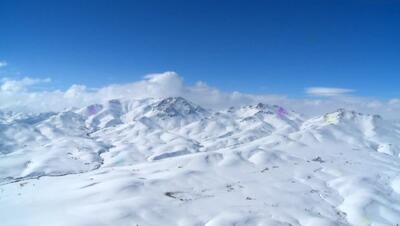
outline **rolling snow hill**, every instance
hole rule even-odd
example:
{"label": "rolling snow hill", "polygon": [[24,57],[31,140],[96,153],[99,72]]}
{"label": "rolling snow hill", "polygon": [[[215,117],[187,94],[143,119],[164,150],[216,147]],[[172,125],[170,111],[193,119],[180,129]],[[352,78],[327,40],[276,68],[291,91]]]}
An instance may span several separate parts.
{"label": "rolling snow hill", "polygon": [[343,109],[313,118],[305,118],[300,114],[276,105],[259,104],[217,111],[206,109],[181,97],[172,97],[163,99],[124,100],[117,99],[79,109],[72,109],[59,112],[32,114],[0,112],[0,212],[1,226],[115,226],[136,225],[223,226],[227,225],[346,226],[395,226],[400,224],[400,125],[376,115],[369,115]]}

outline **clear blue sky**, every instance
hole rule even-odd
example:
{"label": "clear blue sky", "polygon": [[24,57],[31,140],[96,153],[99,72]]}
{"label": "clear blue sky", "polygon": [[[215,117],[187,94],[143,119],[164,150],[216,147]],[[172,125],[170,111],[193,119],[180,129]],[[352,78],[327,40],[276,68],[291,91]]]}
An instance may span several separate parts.
{"label": "clear blue sky", "polygon": [[6,60],[9,65],[1,72],[0,76],[12,76],[51,77],[56,88],[65,88],[75,83],[98,87],[111,83],[123,83],[140,79],[144,74],[169,70],[177,71],[189,84],[201,80],[226,91],[236,90],[245,92],[287,94],[294,97],[303,95],[304,88],[311,86],[326,86],[356,89],[358,94],[386,98],[400,96],[400,0],[359,0],[327,1],[323,0],[307,1],[289,0],[265,1],[206,1],[170,1],[166,0],[126,1],[60,1],[36,1],[0,0],[0,60]]}

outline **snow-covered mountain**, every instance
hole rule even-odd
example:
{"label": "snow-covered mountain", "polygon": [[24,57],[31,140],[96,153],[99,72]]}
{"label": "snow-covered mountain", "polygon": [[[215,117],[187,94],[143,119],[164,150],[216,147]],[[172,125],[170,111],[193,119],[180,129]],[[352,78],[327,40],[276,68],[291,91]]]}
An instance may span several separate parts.
{"label": "snow-covered mountain", "polygon": [[328,113],[323,116],[311,119],[303,123],[301,131],[298,133],[310,133],[320,142],[335,142],[351,144],[360,149],[369,149],[395,156],[399,156],[400,152],[399,144],[400,128],[398,124],[384,120],[378,115],[371,115],[359,113],[352,111],[347,111],[344,109],[338,109],[336,112]]}
{"label": "snow-covered mountain", "polygon": [[263,103],[217,111],[206,109],[181,97],[171,97],[163,99],[124,100],[117,99],[79,109],[72,109],[61,112],[34,114],[0,112],[0,218],[5,226],[68,225],[180,225],[184,226],[247,225],[400,225],[400,125],[376,115],[370,115],[342,109],[314,118],[307,118],[282,106],[270,105]]}

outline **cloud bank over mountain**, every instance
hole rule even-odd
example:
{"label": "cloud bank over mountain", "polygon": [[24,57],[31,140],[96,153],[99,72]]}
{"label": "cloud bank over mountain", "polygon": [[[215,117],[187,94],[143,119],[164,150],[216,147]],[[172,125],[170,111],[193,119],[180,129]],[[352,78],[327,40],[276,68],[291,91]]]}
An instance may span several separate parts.
{"label": "cloud bank over mountain", "polygon": [[199,81],[193,85],[189,85],[185,83],[183,78],[174,72],[166,72],[162,73],[146,75],[142,80],[124,84],[113,84],[99,88],[89,87],[77,84],[72,86],[66,90],[35,90],[35,86],[51,82],[51,79],[39,79],[26,77],[20,80],[6,79],[1,79],[0,92],[0,109],[18,111],[30,111],[35,112],[58,111],[65,109],[84,106],[95,103],[102,103],[111,99],[127,99],[160,98],[172,96],[181,96],[207,108],[220,109],[229,107],[259,103],[260,102],[272,104],[277,104],[302,113],[311,116],[344,107],[349,109],[367,113],[380,114],[387,118],[396,118],[400,109],[400,99],[380,100],[366,97],[352,96],[348,95],[354,90],[337,88],[317,87],[313,87],[306,89],[306,93],[312,95],[312,97],[299,99],[295,98],[291,98],[283,95],[261,94],[253,94],[237,92],[224,92],[203,82]]}

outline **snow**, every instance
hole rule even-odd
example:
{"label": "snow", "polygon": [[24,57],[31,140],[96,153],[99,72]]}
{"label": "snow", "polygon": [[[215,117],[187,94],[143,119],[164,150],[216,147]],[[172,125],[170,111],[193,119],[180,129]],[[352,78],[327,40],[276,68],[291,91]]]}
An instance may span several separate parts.
{"label": "snow", "polygon": [[180,97],[161,99],[123,100],[114,99],[104,104],[93,105],[83,108],[43,114],[27,114],[4,112],[0,113],[0,212],[1,226],[59,226],[158,225],[201,226],[230,225],[342,226],[349,225],[392,226],[400,224],[400,129],[399,124],[376,116],[340,109],[315,118],[305,118],[297,113],[275,105],[261,104],[232,108],[216,112],[210,109],[205,109]]}

